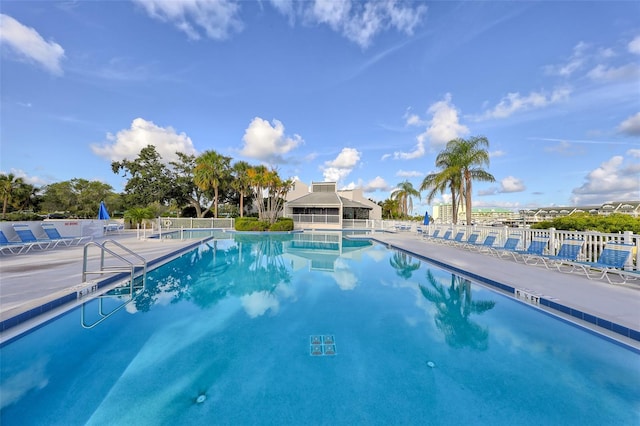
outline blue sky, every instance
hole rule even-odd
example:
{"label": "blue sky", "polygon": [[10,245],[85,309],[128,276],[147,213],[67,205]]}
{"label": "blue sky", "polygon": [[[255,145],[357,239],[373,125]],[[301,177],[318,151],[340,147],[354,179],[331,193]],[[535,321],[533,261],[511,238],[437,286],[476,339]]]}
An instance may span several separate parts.
{"label": "blue sky", "polygon": [[[111,161],[135,158],[142,147],[153,143],[168,162],[176,150],[196,154],[212,149],[238,160],[276,167],[283,178],[297,178],[304,182],[336,180],[341,188],[360,187],[373,200],[385,200],[397,184],[408,179],[417,189],[425,175],[435,171],[434,158],[448,140],[458,137],[486,136],[490,142],[491,163],[487,170],[497,178],[495,183],[475,183],[473,206],[519,208],[600,204],[607,201],[640,200],[640,2],[589,1],[585,2],[515,2],[287,1],[133,1],[3,1],[0,22],[1,61],[0,172],[17,174],[36,186],[77,178],[102,180],[121,192],[125,179],[111,172]],[[413,201],[417,213],[425,209],[424,201]],[[433,202],[448,201],[446,195]]]}

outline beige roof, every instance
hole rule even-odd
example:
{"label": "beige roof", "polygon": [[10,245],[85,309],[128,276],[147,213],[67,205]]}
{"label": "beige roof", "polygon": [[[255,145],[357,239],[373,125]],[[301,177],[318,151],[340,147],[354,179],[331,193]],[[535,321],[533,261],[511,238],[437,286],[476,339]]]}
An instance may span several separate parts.
{"label": "beige roof", "polygon": [[335,207],[339,207],[341,203],[344,207],[372,209],[371,207],[359,202],[348,199],[343,197],[339,197],[336,193],[326,192],[318,192],[314,193],[310,193],[287,203],[288,207],[324,207],[328,206]]}

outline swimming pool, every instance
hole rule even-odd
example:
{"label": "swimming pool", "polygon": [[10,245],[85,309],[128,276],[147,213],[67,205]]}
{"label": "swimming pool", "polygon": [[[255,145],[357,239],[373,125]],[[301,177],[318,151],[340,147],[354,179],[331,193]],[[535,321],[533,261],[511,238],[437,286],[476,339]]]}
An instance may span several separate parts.
{"label": "swimming pool", "polygon": [[356,424],[637,424],[640,414],[640,357],[637,352],[602,338],[402,252],[388,250],[382,245],[344,239],[338,234],[302,234],[261,237],[236,233],[232,238],[210,241],[149,273],[144,291],[129,303],[126,288],[101,299],[104,313],[114,312],[101,323],[87,329],[99,319],[97,299],[1,347],[0,424],[54,424]]}

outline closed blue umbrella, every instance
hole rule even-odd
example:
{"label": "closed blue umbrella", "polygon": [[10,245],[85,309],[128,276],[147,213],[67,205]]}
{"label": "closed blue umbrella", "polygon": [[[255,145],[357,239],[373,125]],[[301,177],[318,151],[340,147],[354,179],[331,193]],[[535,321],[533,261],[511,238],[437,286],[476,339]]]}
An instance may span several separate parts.
{"label": "closed blue umbrella", "polygon": [[425,212],[424,220],[423,223],[424,225],[428,225],[430,220],[430,218],[428,214],[428,212]]}
{"label": "closed blue umbrella", "polygon": [[105,205],[103,201],[101,201],[98,214],[98,219],[101,220],[110,220],[110,216]]}

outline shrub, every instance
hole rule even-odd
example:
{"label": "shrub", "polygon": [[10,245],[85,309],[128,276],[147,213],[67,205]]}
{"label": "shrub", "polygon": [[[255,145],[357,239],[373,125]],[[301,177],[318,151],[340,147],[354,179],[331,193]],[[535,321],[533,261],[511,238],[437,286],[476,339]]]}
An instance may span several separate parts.
{"label": "shrub", "polygon": [[557,218],[551,221],[546,221],[534,224],[530,227],[534,229],[547,229],[552,227],[559,230],[582,231],[594,231],[606,233],[614,233],[628,231],[635,233],[640,233],[640,218],[636,218],[625,214],[612,214],[608,216],[598,216],[582,213]]}
{"label": "shrub", "polygon": [[269,226],[268,222],[260,221],[254,217],[245,217],[241,218],[235,218],[235,230],[240,231],[264,231],[268,230]]}
{"label": "shrub", "polygon": [[295,228],[294,227],[293,219],[289,218],[279,218],[276,222],[269,227],[270,232],[271,231],[291,231]]}

